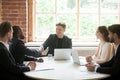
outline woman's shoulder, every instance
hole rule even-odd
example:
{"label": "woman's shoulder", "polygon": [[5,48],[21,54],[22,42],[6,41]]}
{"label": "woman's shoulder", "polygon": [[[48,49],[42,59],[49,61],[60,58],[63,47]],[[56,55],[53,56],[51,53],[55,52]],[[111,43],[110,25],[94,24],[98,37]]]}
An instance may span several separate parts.
{"label": "woman's shoulder", "polygon": [[104,44],[109,47],[112,47],[113,45],[113,43],[107,42]]}
{"label": "woman's shoulder", "polygon": [[105,42],[106,45],[112,45],[114,43],[109,42]]}
{"label": "woman's shoulder", "polygon": [[22,43],[23,44],[24,43],[21,39],[17,38],[14,38],[10,41],[15,44],[16,43],[17,44]]}

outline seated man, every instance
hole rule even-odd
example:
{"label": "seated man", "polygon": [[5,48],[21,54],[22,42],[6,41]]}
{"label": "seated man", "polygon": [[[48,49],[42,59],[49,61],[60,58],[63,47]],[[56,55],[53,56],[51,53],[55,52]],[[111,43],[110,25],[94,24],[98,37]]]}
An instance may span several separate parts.
{"label": "seated man", "polygon": [[54,57],[54,49],[57,48],[72,48],[72,43],[70,38],[69,38],[65,35],[64,34],[64,33],[66,29],[66,25],[63,23],[60,23],[56,24],[56,34],[51,34],[48,38],[44,43],[42,46],[42,50],[40,51],[44,51],[47,47],[49,47],[49,51],[48,51],[47,55],[50,54],[52,54]]}
{"label": "seated man", "polygon": [[24,66],[16,65],[15,61],[12,55],[9,50],[9,46],[8,43],[9,41],[12,37],[13,29],[12,31],[11,23],[9,22],[2,22],[0,25],[0,79],[5,80],[32,80],[23,75],[23,72],[27,71],[34,70],[36,66],[35,62],[31,62],[27,65],[29,66]]}
{"label": "seated man", "polygon": [[95,72],[110,74],[111,76],[111,77],[104,79],[107,80],[114,80],[115,77],[115,80],[120,80],[120,75],[119,77],[120,71],[120,24],[115,24],[113,25],[112,25],[108,27],[109,33],[109,37],[111,42],[114,42],[115,46],[114,56],[113,56],[111,60],[107,62],[99,64],[99,65],[91,63],[87,64],[86,66],[89,71],[97,71]]}
{"label": "seated man", "polygon": [[39,50],[30,49],[25,46],[23,41],[21,40],[24,39],[24,35],[21,28],[18,26],[14,26],[12,27],[13,29],[13,37],[9,44],[10,44],[10,51],[12,54],[16,62],[16,64],[23,65],[23,61],[36,61],[43,62],[43,60],[41,57],[39,60],[36,58],[34,57],[40,57],[41,55],[41,51]]}

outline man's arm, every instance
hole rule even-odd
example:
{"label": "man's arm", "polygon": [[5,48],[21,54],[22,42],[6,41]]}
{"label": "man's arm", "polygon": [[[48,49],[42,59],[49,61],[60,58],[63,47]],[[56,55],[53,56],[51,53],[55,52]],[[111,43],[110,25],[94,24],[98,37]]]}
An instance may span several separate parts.
{"label": "man's arm", "polygon": [[49,35],[49,36],[43,44],[44,51],[50,44],[52,35]]}
{"label": "man's arm", "polygon": [[[109,63],[104,64],[104,67],[102,63],[101,67],[99,67],[97,68],[97,72],[100,72],[100,73],[108,73],[108,74],[116,75],[116,74],[119,74],[119,71],[120,71],[120,45],[117,51],[117,52],[115,57],[113,57],[113,59],[110,61],[109,64],[111,63],[111,65],[108,66],[105,66],[105,65]],[[102,66],[103,66],[103,67]]]}
{"label": "man's arm", "polygon": [[21,73],[26,71],[30,71],[30,68],[26,66],[19,66],[17,65],[13,62],[12,61],[9,55],[8,57],[8,54],[11,54],[9,52],[2,49],[0,51],[0,61],[1,67],[9,72],[16,74],[21,74]]}
{"label": "man's arm", "polygon": [[36,57],[40,57],[41,55],[41,54],[40,50],[30,49],[26,47],[23,41],[19,40],[17,46],[17,50],[21,53],[25,55],[33,56]]}
{"label": "man's arm", "polygon": [[114,55],[113,57],[110,61],[103,63],[100,64],[101,67],[108,67],[112,65],[113,65],[114,61],[114,57],[115,59]]}
{"label": "man's arm", "polygon": [[29,56],[25,55],[24,57],[24,61],[36,61],[36,58],[32,56]]}

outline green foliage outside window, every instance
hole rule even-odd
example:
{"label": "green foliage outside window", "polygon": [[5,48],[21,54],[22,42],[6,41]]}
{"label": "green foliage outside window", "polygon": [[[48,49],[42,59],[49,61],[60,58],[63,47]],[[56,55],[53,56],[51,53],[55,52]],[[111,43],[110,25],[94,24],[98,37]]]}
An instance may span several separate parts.
{"label": "green foliage outside window", "polygon": [[[79,0],[80,3],[76,3],[79,1],[77,0],[36,0],[36,34],[37,32],[36,37],[44,38],[48,37],[49,34],[54,33],[55,33],[55,24],[58,22],[65,22],[67,26],[67,28],[65,34],[72,38],[76,38],[77,37],[78,39],[84,37],[86,38],[95,37],[96,30],[98,26],[102,25],[106,25],[107,26],[115,23],[119,23],[119,20],[120,14],[118,14],[119,8],[120,6],[118,2],[120,1],[118,0],[83,0]],[[100,10],[99,8],[98,6],[100,6]]]}

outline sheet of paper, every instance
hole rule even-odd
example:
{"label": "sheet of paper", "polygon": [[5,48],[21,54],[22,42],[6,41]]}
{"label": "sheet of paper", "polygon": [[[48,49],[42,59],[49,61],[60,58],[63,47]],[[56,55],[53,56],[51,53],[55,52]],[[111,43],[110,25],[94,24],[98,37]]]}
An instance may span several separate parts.
{"label": "sheet of paper", "polygon": [[36,69],[34,70],[38,71],[41,70],[39,71],[48,70],[53,70],[54,68],[54,64],[49,63],[51,62],[47,62],[39,63],[37,61],[36,65]]}

